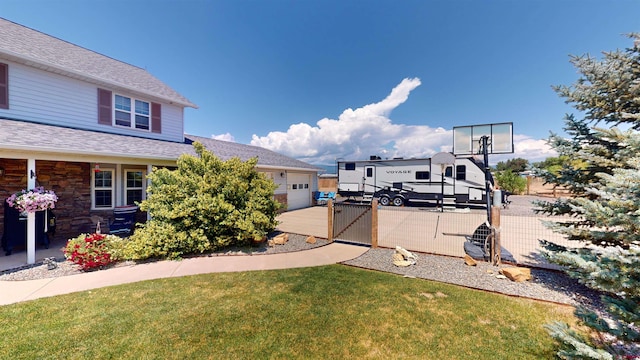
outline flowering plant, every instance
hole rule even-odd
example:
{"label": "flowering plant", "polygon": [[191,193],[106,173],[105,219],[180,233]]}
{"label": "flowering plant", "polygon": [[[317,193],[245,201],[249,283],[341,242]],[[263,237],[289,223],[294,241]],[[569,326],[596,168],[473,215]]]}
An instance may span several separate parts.
{"label": "flowering plant", "polygon": [[42,187],[37,187],[32,190],[23,190],[12,195],[8,198],[6,200],[9,205],[17,209],[21,212],[35,212],[54,208],[58,198],[52,190],[46,190]]}
{"label": "flowering plant", "polygon": [[75,238],[68,240],[67,244],[64,250],[64,254],[66,259],[80,266],[84,271],[100,268],[108,265],[116,260],[115,256],[112,256],[110,248],[112,242],[119,240],[118,236],[112,235],[105,235],[97,233],[91,234],[82,234]]}

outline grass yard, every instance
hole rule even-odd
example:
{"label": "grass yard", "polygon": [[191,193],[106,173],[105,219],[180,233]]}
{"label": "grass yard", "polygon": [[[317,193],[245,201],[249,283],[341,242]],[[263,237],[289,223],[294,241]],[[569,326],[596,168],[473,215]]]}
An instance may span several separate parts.
{"label": "grass yard", "polygon": [[239,358],[370,359],[545,359],[554,357],[555,345],[542,326],[554,320],[573,322],[570,308],[502,296],[439,283],[337,265],[321,267],[257,272],[212,274],[156,280],[105,288],[0,307],[0,359],[235,359]]}

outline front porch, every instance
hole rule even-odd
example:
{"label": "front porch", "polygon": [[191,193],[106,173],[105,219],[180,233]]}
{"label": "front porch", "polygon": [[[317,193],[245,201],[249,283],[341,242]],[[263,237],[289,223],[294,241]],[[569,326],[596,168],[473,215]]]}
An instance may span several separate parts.
{"label": "front porch", "polygon": [[[9,196],[24,189],[31,189],[37,186],[54,191],[58,198],[54,209],[50,211],[55,217],[55,231],[48,233],[49,245],[48,249],[43,246],[39,235],[42,229],[36,229],[36,236],[32,233],[27,219],[22,218],[18,221],[6,220],[4,206],[0,206],[0,237],[11,250],[12,255],[5,255],[5,248],[0,255],[0,271],[38,262],[45,258],[62,256],[61,249],[69,238],[75,237],[82,233],[94,232],[99,221],[103,233],[109,233],[109,225],[114,219],[114,208],[130,201],[141,201],[145,196],[146,182],[144,178],[151,165],[144,164],[120,164],[112,162],[86,162],[62,160],[47,160],[0,158],[0,200],[3,204]],[[146,221],[146,213],[138,212],[135,217],[137,222]]]}

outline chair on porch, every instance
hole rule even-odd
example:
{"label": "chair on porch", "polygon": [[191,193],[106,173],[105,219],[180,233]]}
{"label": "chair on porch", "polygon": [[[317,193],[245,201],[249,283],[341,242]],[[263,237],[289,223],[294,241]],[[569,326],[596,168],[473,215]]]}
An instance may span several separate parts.
{"label": "chair on porch", "polygon": [[[27,218],[22,216],[19,211],[14,208],[9,206],[7,202],[3,200],[4,206],[4,218],[2,236],[0,242],[4,251],[6,256],[10,256],[15,248],[27,248]],[[55,220],[55,216],[51,210],[36,212],[35,216],[36,244],[40,244],[49,249],[50,240],[49,237],[54,235],[56,225]]]}
{"label": "chair on porch", "polygon": [[119,206],[114,208],[113,216],[113,220],[109,224],[109,233],[115,235],[123,237],[130,236],[134,229],[136,214],[138,210],[138,206],[133,205],[131,206]]}

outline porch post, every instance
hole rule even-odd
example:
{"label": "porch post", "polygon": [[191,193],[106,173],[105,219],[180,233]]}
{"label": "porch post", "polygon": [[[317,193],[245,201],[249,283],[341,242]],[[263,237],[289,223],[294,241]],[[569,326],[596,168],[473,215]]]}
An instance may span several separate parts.
{"label": "porch post", "polygon": [[[148,176],[152,171],[153,170],[153,166],[150,164],[148,164],[147,167],[146,176],[146,186],[144,190],[146,192],[149,187],[151,183],[151,182]],[[147,210],[147,221],[149,221],[151,220],[151,216],[149,212]],[[144,194],[143,198],[146,199],[146,194]]]}
{"label": "porch post", "polygon": [[[29,212],[27,216],[27,264],[35,264],[36,230],[35,212]],[[35,189],[36,183],[36,172],[35,159],[30,157],[27,161],[27,190]]]}

